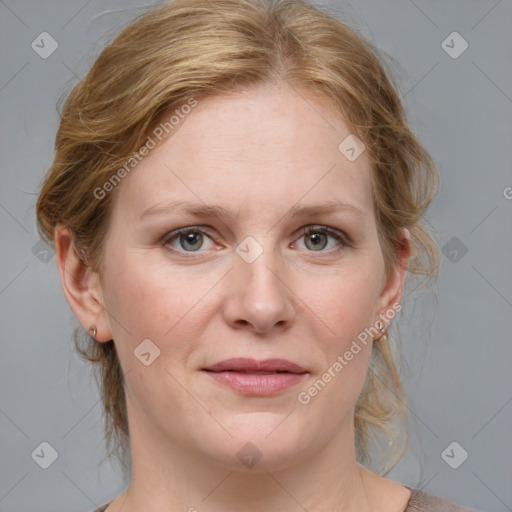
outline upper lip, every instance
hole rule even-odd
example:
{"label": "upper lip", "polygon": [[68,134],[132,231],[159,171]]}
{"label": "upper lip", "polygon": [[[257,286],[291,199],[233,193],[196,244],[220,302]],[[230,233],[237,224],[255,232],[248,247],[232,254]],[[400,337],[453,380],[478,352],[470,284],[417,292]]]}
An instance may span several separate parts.
{"label": "upper lip", "polygon": [[285,359],[273,359],[257,360],[249,358],[232,358],[217,363],[213,365],[203,368],[203,370],[214,371],[278,371],[294,373],[306,373],[306,370],[297,364]]}

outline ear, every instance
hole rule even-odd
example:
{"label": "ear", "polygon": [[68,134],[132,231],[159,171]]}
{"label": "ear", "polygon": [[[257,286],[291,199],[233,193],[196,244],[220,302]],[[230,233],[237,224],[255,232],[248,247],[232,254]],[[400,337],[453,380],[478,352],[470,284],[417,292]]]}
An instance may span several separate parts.
{"label": "ear", "polygon": [[401,308],[400,303],[402,295],[405,277],[405,271],[408,258],[410,254],[410,232],[405,228],[403,232],[403,237],[401,241],[401,247],[394,266],[390,274],[384,282],[382,291],[379,298],[377,314],[378,316],[378,321],[381,321],[384,329],[390,324],[392,319]]}
{"label": "ear", "polygon": [[95,338],[98,341],[108,341],[113,339],[104,304],[100,281],[98,274],[92,271],[87,262],[80,258],[70,230],[62,224],[58,224],[54,236],[56,259],[62,287],[67,301],[73,312],[85,331],[90,333],[89,328],[94,325],[97,330]]}

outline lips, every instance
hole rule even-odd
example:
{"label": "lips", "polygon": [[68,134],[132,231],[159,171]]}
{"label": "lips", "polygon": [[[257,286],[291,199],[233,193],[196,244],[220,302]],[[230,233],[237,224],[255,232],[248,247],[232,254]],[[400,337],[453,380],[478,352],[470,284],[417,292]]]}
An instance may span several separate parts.
{"label": "lips", "polygon": [[259,361],[247,358],[235,358],[223,361],[203,369],[204,373],[210,377],[217,383],[245,396],[262,397],[277,394],[298,385],[307,378],[308,372],[300,366],[290,361],[282,359],[268,359]]}
{"label": "lips", "polygon": [[271,374],[282,373],[284,372],[297,374],[306,373],[306,370],[300,366],[288,360],[282,359],[274,359],[258,360],[247,358],[232,358],[215,364],[204,369],[205,371],[218,372],[222,372],[229,371],[248,374]]}

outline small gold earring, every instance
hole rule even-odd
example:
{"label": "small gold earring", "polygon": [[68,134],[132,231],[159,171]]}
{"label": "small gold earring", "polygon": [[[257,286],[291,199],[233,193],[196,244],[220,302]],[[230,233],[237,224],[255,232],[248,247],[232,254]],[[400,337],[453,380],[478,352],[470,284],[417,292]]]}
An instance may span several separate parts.
{"label": "small gold earring", "polygon": [[92,337],[95,338],[97,333],[97,329],[96,326],[93,325],[89,327],[89,332],[93,333],[92,334]]}

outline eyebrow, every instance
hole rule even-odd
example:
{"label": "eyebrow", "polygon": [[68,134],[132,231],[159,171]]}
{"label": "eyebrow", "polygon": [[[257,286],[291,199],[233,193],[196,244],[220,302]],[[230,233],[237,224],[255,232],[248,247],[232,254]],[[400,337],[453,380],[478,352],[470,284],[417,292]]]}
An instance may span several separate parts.
{"label": "eyebrow", "polygon": [[[155,205],[143,211],[138,217],[140,220],[148,216],[175,213],[183,213],[202,218],[211,217],[215,217],[224,218],[230,220],[240,215],[231,211],[224,207],[217,205],[211,205],[181,201],[173,201]],[[336,200],[330,200],[323,203],[303,206],[296,204],[290,208],[283,218],[293,219],[300,218],[309,217],[317,215],[334,213],[338,211],[342,211],[351,212],[363,216],[367,215],[363,211],[351,204]]]}

